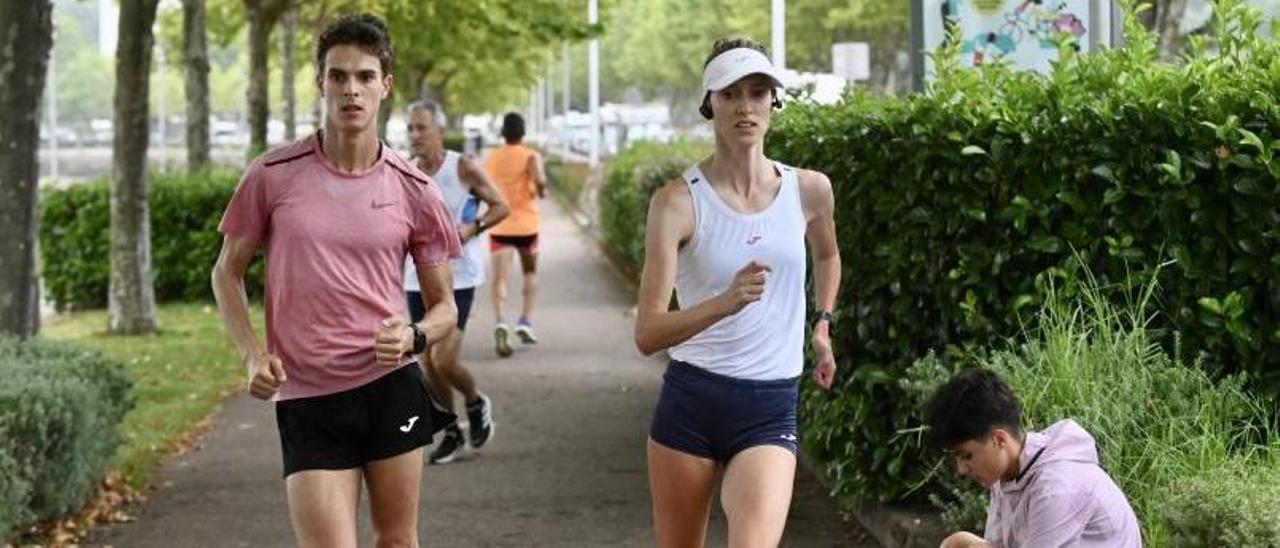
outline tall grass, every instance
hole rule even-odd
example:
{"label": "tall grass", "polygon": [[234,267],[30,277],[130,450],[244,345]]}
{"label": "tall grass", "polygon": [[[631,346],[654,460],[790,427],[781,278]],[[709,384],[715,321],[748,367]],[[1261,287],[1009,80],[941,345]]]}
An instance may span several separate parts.
{"label": "tall grass", "polygon": [[[1186,481],[1216,473],[1230,466],[1251,468],[1269,460],[1273,444],[1271,415],[1261,401],[1246,391],[1243,378],[1235,376],[1213,381],[1195,364],[1182,363],[1156,343],[1149,328],[1156,287],[1152,282],[1130,290],[1101,286],[1087,272],[1072,298],[1050,285],[1043,305],[1020,340],[996,350],[977,349],[958,362],[946,363],[934,356],[919,361],[911,367],[904,384],[920,403],[959,366],[975,364],[991,368],[1003,376],[1020,396],[1027,428],[1040,429],[1062,419],[1073,418],[1096,438],[1102,465],[1130,498],[1149,546],[1169,546],[1172,535],[1161,513],[1170,493]],[[985,496],[976,496],[974,487],[957,488],[953,477],[952,500],[937,500],[957,527],[974,527],[975,517],[985,515]]]}

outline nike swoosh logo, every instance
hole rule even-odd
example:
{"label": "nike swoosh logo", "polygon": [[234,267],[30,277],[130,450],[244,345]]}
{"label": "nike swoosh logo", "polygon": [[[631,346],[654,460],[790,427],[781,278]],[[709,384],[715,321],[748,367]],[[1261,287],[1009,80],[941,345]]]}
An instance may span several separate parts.
{"label": "nike swoosh logo", "polygon": [[780,437],[788,441],[792,441],[793,442],[797,440],[796,436],[787,434],[788,435],[781,435]]}
{"label": "nike swoosh logo", "polygon": [[399,427],[400,431],[406,433],[410,432],[415,424],[419,418],[418,416],[414,416],[409,419],[407,424]]}

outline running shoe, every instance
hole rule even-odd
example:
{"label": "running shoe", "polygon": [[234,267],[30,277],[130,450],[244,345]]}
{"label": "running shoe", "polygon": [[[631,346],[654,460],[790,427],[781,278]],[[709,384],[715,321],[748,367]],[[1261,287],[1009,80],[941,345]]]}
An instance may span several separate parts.
{"label": "running shoe", "polygon": [[508,357],[512,355],[513,351],[509,343],[510,330],[506,324],[498,324],[495,329],[494,333],[495,345],[495,352],[501,357]]}
{"label": "running shoe", "polygon": [[537,344],[538,340],[532,328],[531,324],[527,321],[522,320],[517,325],[515,332],[522,343],[528,345]]}
{"label": "running shoe", "polygon": [[479,394],[476,402],[467,404],[466,409],[469,422],[469,437],[472,448],[478,449],[485,445],[493,436],[495,424],[492,420],[492,406],[491,401],[485,394]]}
{"label": "running shoe", "polygon": [[466,444],[463,433],[456,423],[445,428],[444,435],[439,444],[431,453],[428,460],[428,464],[445,464],[453,461],[460,455]]}

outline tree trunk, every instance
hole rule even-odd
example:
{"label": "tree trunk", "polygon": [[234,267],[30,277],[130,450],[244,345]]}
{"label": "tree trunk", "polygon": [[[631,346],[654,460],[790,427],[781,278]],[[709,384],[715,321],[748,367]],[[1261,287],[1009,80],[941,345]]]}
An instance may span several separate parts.
{"label": "tree trunk", "polygon": [[387,129],[390,118],[396,107],[396,101],[398,93],[393,89],[388,95],[386,99],[381,102],[380,109],[378,115],[378,132],[379,138],[385,141],[387,133]]}
{"label": "tree trunk", "polygon": [[210,114],[209,83],[209,62],[206,33],[205,0],[183,0],[184,22],[184,54],[187,126],[186,138],[188,171],[194,173],[206,169],[210,161],[210,137],[209,118]]}
{"label": "tree trunk", "polygon": [[267,149],[267,130],[269,115],[269,69],[270,35],[272,29],[289,3],[284,0],[244,0],[249,27],[250,65],[249,87],[246,94],[250,137],[250,145],[248,156],[253,159]]}
{"label": "tree trunk", "polygon": [[284,134],[286,141],[293,141],[296,137],[296,104],[295,81],[296,72],[295,57],[296,34],[298,21],[298,7],[293,7],[284,13],[281,41],[282,65],[282,87]]}
{"label": "tree trunk", "polygon": [[7,83],[0,87],[0,203],[5,204],[0,209],[0,332],[22,337],[32,337],[39,329],[39,292],[36,265],[39,123],[40,102],[46,83],[46,74],[52,43],[52,4],[48,0],[0,3],[0,80]]}
{"label": "tree trunk", "polygon": [[1164,0],[1162,2],[1158,31],[1160,51],[1168,58],[1176,57],[1181,44],[1181,23],[1187,7],[1187,0]]}
{"label": "tree trunk", "polygon": [[1187,0],[1151,0],[1152,8],[1142,13],[1139,18],[1146,28],[1154,32],[1157,36],[1157,45],[1162,56],[1169,58],[1175,56],[1180,45],[1180,25],[1186,10]]}
{"label": "tree trunk", "polygon": [[115,119],[110,205],[110,272],[108,308],[109,332],[131,334],[154,332],[156,327],[154,291],[151,269],[148,189],[146,157],[149,137],[148,108],[149,84],[154,37],[152,32],[158,0],[121,0],[116,66]]}

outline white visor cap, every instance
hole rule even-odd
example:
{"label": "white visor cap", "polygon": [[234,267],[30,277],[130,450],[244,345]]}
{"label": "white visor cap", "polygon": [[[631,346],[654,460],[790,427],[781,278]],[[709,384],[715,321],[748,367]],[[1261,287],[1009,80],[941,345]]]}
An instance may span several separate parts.
{"label": "white visor cap", "polygon": [[748,48],[736,48],[724,52],[714,58],[709,62],[704,70],[702,86],[705,92],[718,91],[727,87],[747,76],[754,74],[762,74],[769,77],[775,87],[784,87],[782,74],[772,64],[766,55],[754,49]]}

